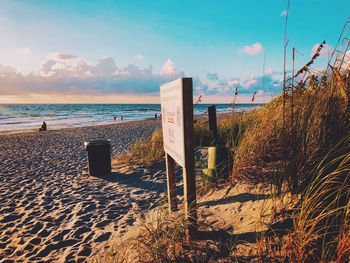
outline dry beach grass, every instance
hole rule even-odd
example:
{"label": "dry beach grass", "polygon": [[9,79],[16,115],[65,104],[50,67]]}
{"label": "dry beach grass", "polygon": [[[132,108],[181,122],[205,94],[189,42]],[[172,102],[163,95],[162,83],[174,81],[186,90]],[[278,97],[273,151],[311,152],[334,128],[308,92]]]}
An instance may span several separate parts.
{"label": "dry beach grass", "polygon": [[[349,247],[349,180],[350,176],[349,167],[350,89],[350,74],[343,74],[340,78],[311,76],[307,86],[301,84],[295,88],[294,93],[287,94],[285,98],[279,97],[266,106],[243,115],[234,114],[220,120],[218,144],[225,146],[234,161],[231,178],[225,182],[229,185],[222,187],[223,176],[209,179],[210,187],[201,192],[203,195],[198,203],[200,229],[214,234],[204,240],[199,236],[190,242],[185,241],[178,228],[184,224],[176,224],[177,220],[184,220],[180,213],[179,217],[151,216],[150,222],[143,222],[129,233],[134,233],[130,241],[133,258],[124,258],[124,262],[266,262],[348,262],[350,258]],[[210,145],[213,141],[204,126],[197,126],[196,141]],[[146,140],[142,143],[145,149],[151,142]],[[142,250],[133,250],[136,246]]]}

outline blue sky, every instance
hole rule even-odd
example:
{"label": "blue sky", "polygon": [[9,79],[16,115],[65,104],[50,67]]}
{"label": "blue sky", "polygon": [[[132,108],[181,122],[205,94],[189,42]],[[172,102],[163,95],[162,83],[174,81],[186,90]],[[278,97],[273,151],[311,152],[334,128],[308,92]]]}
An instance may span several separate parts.
{"label": "blue sky", "polygon": [[[58,80],[57,69],[66,65],[58,54],[66,54],[85,61],[92,67],[98,66],[102,59],[112,58],[119,73],[113,75],[115,79],[120,77],[122,73],[133,77],[127,80],[129,91],[113,82],[108,82],[111,89],[101,88],[105,92],[138,95],[156,95],[155,90],[143,92],[143,85],[160,82],[183,75],[194,77],[208,95],[225,95],[228,91],[220,87],[222,83],[232,83],[237,80],[242,88],[242,94],[248,94],[259,88],[247,86],[255,80],[256,85],[263,72],[263,60],[266,52],[265,73],[270,72],[271,83],[281,78],[278,73],[282,68],[284,18],[283,12],[287,7],[287,0],[253,1],[196,1],[135,0],[121,1],[85,1],[1,0],[0,5],[0,63],[4,72],[11,67],[25,76],[28,96],[41,93],[46,94],[68,93],[73,96],[72,87],[68,91],[63,86],[73,82],[71,86],[88,85],[88,81],[80,81],[77,73],[62,80],[65,73],[62,69]],[[310,57],[312,47],[325,39],[330,47],[334,46],[344,23],[349,16],[350,2],[341,0],[336,1],[314,0],[291,0],[288,29],[289,49],[296,47],[304,56],[298,55],[297,64],[305,62]],[[61,90],[36,80],[31,84],[26,76],[30,71],[39,76],[43,66],[50,59],[56,61],[54,74],[46,71],[47,78],[57,75],[54,81],[58,82]],[[0,85],[0,93],[4,96],[17,96],[19,92],[10,94],[11,85],[21,85],[4,80],[7,84],[5,88]],[[137,77],[146,74],[143,70],[147,69],[152,65],[152,73],[145,83]],[[95,86],[85,90],[90,95],[104,95],[93,89],[102,86],[95,82]],[[124,69],[129,65],[134,65],[134,71]],[[164,66],[170,71],[166,74],[161,73]],[[133,80],[139,87],[133,88]],[[271,92],[271,87],[266,89],[265,93]],[[74,67],[81,63],[74,61]],[[207,78],[214,75],[218,78]],[[89,68],[89,72],[95,72]]]}

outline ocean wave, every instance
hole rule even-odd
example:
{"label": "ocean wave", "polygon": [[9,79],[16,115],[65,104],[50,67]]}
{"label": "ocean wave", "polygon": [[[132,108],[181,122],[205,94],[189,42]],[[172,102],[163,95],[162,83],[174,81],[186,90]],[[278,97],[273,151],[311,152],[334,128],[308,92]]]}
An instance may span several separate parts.
{"label": "ocean wave", "polygon": [[124,109],[120,112],[143,112],[147,111],[145,112],[154,111],[159,111],[161,110],[160,107],[158,108],[150,108],[134,109]]}
{"label": "ocean wave", "polygon": [[[101,105],[18,105],[12,105],[0,106],[0,131],[5,130],[23,130],[39,128],[43,121],[46,121],[49,129],[57,129],[69,127],[78,127],[114,123],[113,116],[117,117],[116,122],[120,122],[120,117],[123,116],[124,121],[141,120],[149,118],[154,118],[154,113],[159,113],[160,109],[160,105]],[[210,105],[200,104],[195,106],[194,111],[195,114],[203,114]],[[233,109],[231,104],[223,105],[216,105],[217,112],[229,112]],[[250,110],[258,105],[247,104],[245,105],[235,105],[235,110],[240,111]]]}

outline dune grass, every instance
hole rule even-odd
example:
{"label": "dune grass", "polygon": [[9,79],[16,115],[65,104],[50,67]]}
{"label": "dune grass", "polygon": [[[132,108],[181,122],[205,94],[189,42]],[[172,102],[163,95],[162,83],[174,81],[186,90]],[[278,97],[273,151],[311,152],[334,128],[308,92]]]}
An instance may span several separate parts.
{"label": "dune grass", "polygon": [[[342,85],[331,79],[327,82],[314,82],[308,87],[297,87],[293,93],[287,94],[284,108],[283,98],[279,97],[263,108],[257,110],[254,114],[253,122],[236,153],[234,177],[239,177],[254,183],[269,183],[280,185],[286,182],[294,193],[303,191],[310,181],[310,173],[322,159],[330,148],[331,148],[348,133],[350,125],[349,114],[349,101],[347,96],[342,95]],[[347,94],[349,94],[349,86],[347,86]]]}
{"label": "dune grass", "polygon": [[[247,126],[251,121],[251,115],[235,114],[225,114],[219,118],[218,127],[219,140],[215,141],[213,134],[209,131],[208,124],[205,118],[197,118],[194,125],[194,141],[195,147],[201,147],[218,146],[219,150],[218,167],[220,178],[227,177],[227,170],[232,164],[235,152],[242,139]],[[132,165],[150,165],[161,162],[165,160],[165,153],[163,147],[163,137],[161,129],[157,129],[149,138],[144,138],[139,140],[124,152],[116,156],[115,162],[119,164]]]}
{"label": "dune grass", "polygon": [[284,235],[262,235],[260,242],[262,249],[262,261],[267,259],[279,262],[348,262],[350,258],[349,240],[350,232],[350,183],[350,80],[349,75],[344,75],[339,79],[333,75],[328,78],[322,77],[310,77],[309,86],[298,86],[293,93],[287,94],[284,108],[283,98],[279,97],[263,108],[256,111],[252,122],[237,151],[236,156],[233,177],[253,183],[259,183],[275,185],[279,189],[286,185],[292,194],[300,194],[300,201],[289,216],[282,219],[282,226],[288,220],[293,222],[293,226],[289,229],[283,229]]}
{"label": "dune grass", "polygon": [[138,165],[140,164],[145,165],[149,165],[160,162],[164,159],[163,141],[162,130],[158,129],[153,132],[150,138],[144,138],[140,139],[135,143],[128,149],[121,154],[117,155],[114,161],[119,164],[132,165]]}
{"label": "dune grass", "polygon": [[[281,222],[292,222],[290,228],[282,234],[275,235],[268,233],[262,234],[258,244],[261,261],[288,262],[348,262],[350,258],[350,101],[350,76],[345,74],[336,77],[334,72],[331,76],[310,76],[306,86],[304,82],[294,87],[294,91],[287,93],[285,99],[278,97],[266,106],[244,114],[229,114],[219,120],[218,129],[219,137],[215,144],[227,149],[224,164],[232,171],[232,179],[237,181],[241,180],[253,184],[260,183],[277,188],[277,196],[285,188],[300,199],[291,213],[286,213]],[[163,216],[155,228],[146,228],[137,243],[153,262],[185,261],[196,262],[196,248],[174,237],[181,234],[181,223],[170,222]],[[150,139],[138,142],[121,158],[129,162],[150,163],[163,160],[164,156],[161,133],[158,129]],[[213,136],[209,133],[206,122],[196,122],[195,133],[196,146],[213,146]],[[191,254],[191,261],[187,256]],[[276,222],[271,222],[272,227]]]}
{"label": "dune grass", "polygon": [[127,263],[138,262],[152,262],[156,263],[171,262],[208,262],[216,257],[220,254],[221,244],[217,242],[209,242],[197,240],[190,240],[186,238],[186,228],[187,224],[182,210],[170,215],[166,207],[160,207],[155,210],[148,212],[148,218],[140,216],[138,219],[138,231],[126,240],[124,239],[114,243],[111,249],[105,255],[103,259],[95,259],[96,262],[106,263],[119,262]]}
{"label": "dune grass", "polygon": [[313,177],[312,181],[306,190],[303,196],[300,211],[295,220],[295,229],[293,243],[295,250],[291,256],[301,261],[308,261],[313,260],[326,262],[337,259],[334,251],[338,250],[338,254],[342,257],[349,256],[349,249],[344,246],[348,241],[350,232],[350,136],[349,136],[336,145],[326,156],[317,167]]}

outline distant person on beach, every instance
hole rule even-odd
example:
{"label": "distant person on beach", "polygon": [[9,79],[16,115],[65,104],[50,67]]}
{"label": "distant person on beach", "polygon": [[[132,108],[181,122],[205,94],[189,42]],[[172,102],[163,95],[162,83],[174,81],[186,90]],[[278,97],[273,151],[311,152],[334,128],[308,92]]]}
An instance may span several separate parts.
{"label": "distant person on beach", "polygon": [[45,121],[44,121],[41,127],[40,129],[39,127],[39,131],[47,131],[47,125]]}
{"label": "distant person on beach", "polygon": [[121,116],[121,120],[123,123],[123,116]]}
{"label": "distant person on beach", "polygon": [[158,116],[157,117],[157,113],[155,113],[155,120],[157,120]]}
{"label": "distant person on beach", "polygon": [[116,117],[115,116],[113,117],[114,121],[116,121]]}

